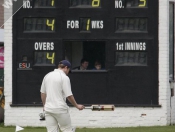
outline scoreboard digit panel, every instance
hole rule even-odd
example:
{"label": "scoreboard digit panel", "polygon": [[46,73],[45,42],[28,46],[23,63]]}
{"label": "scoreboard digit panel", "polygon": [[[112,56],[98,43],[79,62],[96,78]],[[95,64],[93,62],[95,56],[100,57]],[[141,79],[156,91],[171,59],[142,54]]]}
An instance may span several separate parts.
{"label": "scoreboard digit panel", "polygon": [[34,18],[30,17],[28,18],[24,18],[24,32],[54,32],[55,30],[55,18]]}
{"label": "scoreboard digit panel", "polygon": [[[23,38],[28,38],[35,39],[36,37],[39,38],[47,38],[47,37],[55,39],[56,38],[61,38],[62,34],[61,33],[63,29],[61,28],[63,28],[61,20],[62,20],[62,16],[58,15],[54,15],[54,18],[53,15],[48,15],[44,17],[39,17],[33,14],[33,12],[31,16],[30,16],[25,12],[26,15],[24,16],[19,15],[19,16],[13,19],[16,21],[13,21],[14,25],[16,24],[19,28],[18,29],[17,35],[18,33],[18,37]],[[26,16],[28,17],[25,17]]]}
{"label": "scoreboard digit panel", "polygon": [[55,4],[56,0],[34,0],[33,2],[34,4],[34,8],[40,8],[49,7],[54,8],[55,6]]}
{"label": "scoreboard digit panel", "polygon": [[138,52],[140,51],[136,52],[130,52],[126,51],[124,52],[118,51],[120,52],[116,52],[116,53],[115,57],[116,55],[115,65],[118,66],[128,66],[126,65],[131,66],[147,66],[147,52]]}
{"label": "scoreboard digit panel", "polygon": [[126,18],[119,17],[121,18],[116,18],[115,21],[116,23],[115,28],[116,26],[116,32],[130,32],[134,33],[135,32],[139,32],[141,33],[146,32],[144,33],[148,32],[148,27],[147,29],[148,25],[148,18],[140,18],[142,17],[138,18],[134,18],[134,17],[131,18],[127,17],[129,18],[125,17]]}
{"label": "scoreboard digit panel", "polygon": [[70,7],[74,8],[72,7],[77,8],[100,8],[101,6],[101,1],[103,0],[70,0]]}
{"label": "scoreboard digit panel", "polygon": [[55,66],[55,52],[53,51],[38,51],[40,52],[36,51],[35,50],[34,57],[34,66],[50,66],[48,65],[53,66],[51,65]]}

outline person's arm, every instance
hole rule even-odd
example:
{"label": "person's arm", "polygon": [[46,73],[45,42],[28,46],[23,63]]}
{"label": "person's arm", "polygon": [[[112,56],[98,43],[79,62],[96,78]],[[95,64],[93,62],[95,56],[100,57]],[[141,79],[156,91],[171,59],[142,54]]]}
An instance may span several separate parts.
{"label": "person's arm", "polygon": [[44,111],[44,107],[46,99],[46,93],[45,80],[45,76],[42,82],[40,91],[41,93],[41,98],[43,105],[43,109]]}
{"label": "person's arm", "polygon": [[45,93],[41,93],[41,99],[43,104],[43,108],[44,107],[46,99],[46,94]]}
{"label": "person's arm", "polygon": [[78,109],[81,110],[85,109],[84,108],[84,106],[76,103],[76,102],[73,95],[69,96],[67,98],[70,103]]}

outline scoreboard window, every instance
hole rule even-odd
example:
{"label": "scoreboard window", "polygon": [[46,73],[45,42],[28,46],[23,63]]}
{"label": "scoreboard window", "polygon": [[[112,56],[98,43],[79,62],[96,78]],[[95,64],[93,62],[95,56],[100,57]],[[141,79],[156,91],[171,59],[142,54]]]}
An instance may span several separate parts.
{"label": "scoreboard window", "polygon": [[106,55],[105,50],[105,42],[103,41],[66,41],[64,42],[65,48],[65,58],[69,60],[71,60],[72,64],[72,68],[79,66],[80,64],[81,59],[84,58],[88,59],[89,63],[88,69],[91,70],[94,68],[95,61],[97,61],[101,62],[103,68],[105,68],[105,59]]}

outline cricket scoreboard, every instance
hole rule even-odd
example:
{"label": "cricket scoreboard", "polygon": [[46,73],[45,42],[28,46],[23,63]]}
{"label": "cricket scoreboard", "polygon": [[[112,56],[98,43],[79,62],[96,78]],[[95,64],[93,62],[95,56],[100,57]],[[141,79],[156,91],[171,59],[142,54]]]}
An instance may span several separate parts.
{"label": "cricket scoreboard", "polygon": [[[88,70],[72,70],[72,73],[68,75],[70,78],[73,93],[77,102],[87,105],[96,104],[114,104],[117,106],[159,106],[158,97],[158,0],[25,0],[15,2],[14,6],[21,4],[20,8],[13,17],[13,97],[12,106],[41,106],[40,91],[40,87],[44,76],[49,72],[57,68],[58,62],[64,59],[68,59],[72,64],[72,68],[79,65],[82,58],[88,59],[89,63]],[[102,70],[94,70],[94,63],[98,60],[102,66]]]}

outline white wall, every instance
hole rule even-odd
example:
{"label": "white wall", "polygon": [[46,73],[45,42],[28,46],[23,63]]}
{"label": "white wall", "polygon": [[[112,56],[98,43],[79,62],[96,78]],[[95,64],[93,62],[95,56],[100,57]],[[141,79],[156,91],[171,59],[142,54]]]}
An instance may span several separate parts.
{"label": "white wall", "polygon": [[[168,48],[169,50],[168,43],[168,32],[169,34],[168,27],[168,0],[160,0],[159,5],[159,63],[159,104],[163,106],[159,108],[148,108],[144,107],[142,108],[132,107],[126,108],[128,107],[122,107],[116,108],[115,112],[93,112],[89,110],[85,110],[81,111],[74,109],[76,108],[71,108],[70,111],[73,125],[79,127],[117,127],[140,126],[149,126],[162,125],[166,125],[170,123],[170,119],[175,120],[174,115],[175,117],[175,110],[173,110],[173,118],[170,118],[170,96],[169,79]],[[4,67],[5,73],[5,126],[10,125],[31,126],[44,126],[46,122],[40,122],[38,114],[43,109],[40,107],[10,107],[12,100],[12,20],[10,19],[5,25],[5,37],[4,41],[5,51],[5,69]],[[12,14],[12,9],[5,9],[5,18]],[[173,99],[173,103],[175,103],[174,98]],[[142,114],[145,115],[146,116],[142,116]]]}
{"label": "white wall", "polygon": [[0,42],[4,42],[4,29],[0,29]]}

